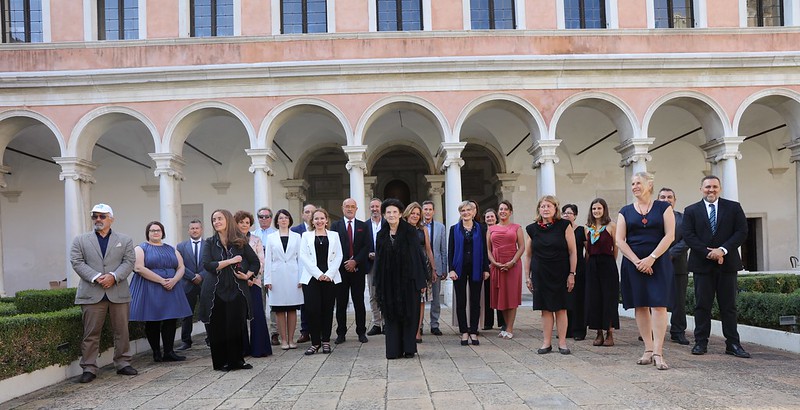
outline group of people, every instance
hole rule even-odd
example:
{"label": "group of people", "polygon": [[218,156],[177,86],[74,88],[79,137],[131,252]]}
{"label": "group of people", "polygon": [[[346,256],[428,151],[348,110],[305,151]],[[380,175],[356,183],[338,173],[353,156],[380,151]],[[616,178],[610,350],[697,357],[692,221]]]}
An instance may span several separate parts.
{"label": "group of people", "polygon": [[[687,345],[685,306],[687,270],[694,272],[696,300],[693,355],[707,353],[711,306],[715,295],[720,307],[728,355],[750,357],[741,346],[736,328],[736,272],[743,266],[737,250],[747,236],[746,220],[740,204],[720,198],[720,178],[708,175],[701,182],[702,200],[686,208],[685,214],[675,211],[675,191],[665,187],[654,198],[652,174],[636,173],[630,184],[635,201],[623,207],[614,222],[604,198],[592,200],[586,225],[577,224],[578,207],[570,203],[560,208],[557,198],[547,194],[538,201],[535,221],[524,228],[512,222],[513,206],[506,200],[483,214],[484,222],[477,221],[478,204],[470,200],[458,205],[459,221],[448,229],[434,219],[434,202],[404,204],[397,199],[371,200],[369,221],[355,219],[358,203],[350,197],[342,202],[343,218],[332,224],[327,210],[308,204],[303,209],[303,221],[296,226],[289,211],[260,208],[256,216],[246,211],[214,210],[210,220],[214,233],[204,240],[201,220],[189,222],[189,239],[173,247],[164,242],[167,233],[159,221],[147,223],[144,242],[134,247],[131,237],[111,231],[113,212],[109,204],[97,204],[90,212],[95,231],[76,237],[69,257],[80,279],[75,303],[82,306],[84,329],[80,383],[91,382],[96,376],[99,335],[108,312],[115,335],[114,361],[118,374],[133,375],[127,321],[142,321],[156,362],[186,360],[177,351],[190,349],[194,310],[205,325],[214,369],[224,371],[253,368],[243,358],[269,356],[275,344],[287,351],[309,341],[305,354],[330,353],[333,318],[337,318],[335,345],[346,342],[348,304],[352,298],[358,342],[367,343],[369,336],[385,334],[386,358],[414,357],[422,340],[425,303],[430,301],[430,333],[440,335],[440,282],[454,280],[455,316],[462,345],[480,345],[478,327],[482,301],[489,300],[485,320],[491,322],[496,309],[501,339],[512,339],[523,279],[533,295],[533,308],[542,312],[543,342],[537,353],[551,353],[554,325],[557,331],[558,353],[571,354],[566,338],[585,339],[587,327],[597,332],[594,346],[614,346],[613,331],[619,329],[618,296],[621,289],[623,308],[634,308],[637,326],[646,349],[636,363],[668,370],[663,354],[668,312],[672,308],[671,341]],[[367,332],[364,287],[369,286],[373,325]],[[181,345],[175,349],[176,319],[182,320]],[[264,304],[267,295],[273,332],[270,338]],[[300,337],[294,341],[298,309],[300,313]],[[616,260],[618,252],[624,257],[618,274]]]}

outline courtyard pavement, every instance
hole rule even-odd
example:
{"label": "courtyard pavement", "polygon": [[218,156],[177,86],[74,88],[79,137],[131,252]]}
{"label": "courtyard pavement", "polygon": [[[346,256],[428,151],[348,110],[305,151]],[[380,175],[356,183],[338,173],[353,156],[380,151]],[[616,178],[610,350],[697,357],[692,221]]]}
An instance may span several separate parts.
{"label": "courtyard pavement", "polygon": [[[373,336],[367,344],[358,343],[352,326],[345,343],[334,347],[333,354],[302,355],[307,343],[296,350],[282,351],[278,345],[272,357],[248,359],[255,369],[224,373],[212,370],[209,350],[198,336],[184,363],[154,363],[148,353],[136,356],[132,364],[140,371],[137,377],[116,376],[112,366],[103,368],[94,383],[79,385],[75,378],[1,404],[0,409],[87,408],[118,409],[135,408],[221,409],[244,408],[277,409],[434,409],[615,408],[800,408],[800,355],[756,345],[745,345],[754,358],[740,359],[724,354],[724,340],[712,338],[707,355],[691,356],[689,347],[667,342],[664,356],[672,369],[665,371],[634,364],[644,347],[638,340],[634,320],[621,318],[622,329],[615,334],[616,347],[592,347],[593,333],[583,341],[569,341],[572,355],[549,354],[537,356],[536,351],[542,344],[541,320],[538,313],[521,306],[513,341],[496,338],[498,330],[484,331],[480,346],[461,347],[456,329],[441,322],[444,336],[429,335],[427,324],[418,356],[410,359],[385,360],[383,336]],[[443,309],[442,316],[450,324],[450,309]]]}

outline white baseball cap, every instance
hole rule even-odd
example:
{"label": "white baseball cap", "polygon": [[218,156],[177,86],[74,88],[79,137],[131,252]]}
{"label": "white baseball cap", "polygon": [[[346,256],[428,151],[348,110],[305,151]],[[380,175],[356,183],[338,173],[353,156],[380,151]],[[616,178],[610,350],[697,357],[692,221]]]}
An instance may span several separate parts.
{"label": "white baseball cap", "polygon": [[92,208],[91,213],[102,213],[109,214],[109,216],[113,217],[113,212],[112,208],[108,205],[107,204],[99,203]]}

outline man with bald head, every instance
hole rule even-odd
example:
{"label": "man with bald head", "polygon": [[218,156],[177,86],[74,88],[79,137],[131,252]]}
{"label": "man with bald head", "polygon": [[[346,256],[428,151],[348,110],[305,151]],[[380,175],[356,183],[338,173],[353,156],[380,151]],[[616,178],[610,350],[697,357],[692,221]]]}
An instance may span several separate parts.
{"label": "man with bald head", "polygon": [[335,344],[345,343],[347,328],[347,315],[348,299],[352,297],[355,314],[356,332],[361,343],[365,343],[369,340],[366,335],[366,319],[364,295],[369,254],[371,241],[368,228],[365,222],[355,219],[355,215],[358,208],[355,199],[348,198],[343,201],[342,208],[343,218],[332,225],[331,230],[339,234],[343,255],[342,263],[340,267],[341,283],[337,284],[336,314],[337,324]]}

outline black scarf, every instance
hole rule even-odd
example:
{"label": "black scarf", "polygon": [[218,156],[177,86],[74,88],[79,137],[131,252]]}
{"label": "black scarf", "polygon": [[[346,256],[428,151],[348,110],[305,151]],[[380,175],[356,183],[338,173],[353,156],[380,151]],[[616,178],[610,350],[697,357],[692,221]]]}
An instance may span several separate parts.
{"label": "black scarf", "polygon": [[403,220],[400,220],[396,233],[392,238],[388,224],[384,221],[376,239],[375,274],[376,297],[383,316],[392,321],[418,320],[415,314],[415,304],[419,304],[419,290],[426,286],[419,249],[419,240],[416,233],[416,229]]}

